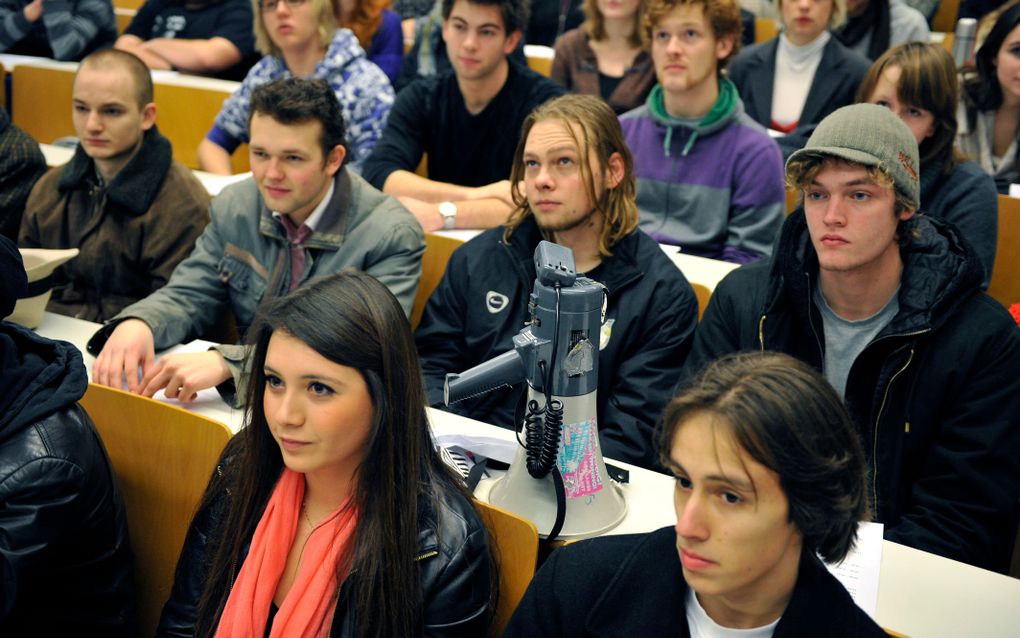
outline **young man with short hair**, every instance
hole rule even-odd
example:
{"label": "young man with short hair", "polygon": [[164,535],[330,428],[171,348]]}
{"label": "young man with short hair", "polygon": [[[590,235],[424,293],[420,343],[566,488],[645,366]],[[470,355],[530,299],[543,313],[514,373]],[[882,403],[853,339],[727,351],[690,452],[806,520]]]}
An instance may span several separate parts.
{"label": "young man with short hair", "polygon": [[210,223],[190,256],[175,270],[167,286],[121,312],[89,341],[88,350],[98,356],[92,371],[95,382],[120,388],[126,375],[128,389],[149,396],[164,388],[167,396],[189,402],[200,389],[217,386],[229,402],[243,399],[243,346],[223,345],[204,353],[168,355],[154,363],[154,352],[204,335],[229,309],[237,320],[239,334],[245,334],[263,300],[287,293],[310,279],[352,266],[374,276],[392,291],[409,315],[419,280],[424,241],[420,226],[396,200],[380,193],[346,167],[345,126],[336,96],[325,81],[289,78],[262,85],[252,92],[249,146],[253,178],[228,187],[212,202]]}
{"label": "young man with short hair", "polygon": [[79,142],[69,163],[52,169],[37,182],[28,199],[18,239],[22,247],[56,249],[79,248],[80,255],[57,270],[54,291],[47,307],[49,311],[97,322],[107,321],[126,307],[165,285],[176,266],[189,254],[208,221],[209,194],[190,169],[172,158],[171,142],[158,132],[150,71],[135,55],[109,48],[88,56],[81,64],[73,82],[72,120]]}
{"label": "young man with short hair", "polygon": [[634,155],[642,229],[659,242],[680,246],[685,253],[746,264],[768,254],[783,218],[785,199],[780,150],[761,127],[746,115],[734,84],[721,74],[740,44],[741,20],[739,8],[733,0],[651,0],[644,18],[644,36],[651,53],[658,81],[644,105],[621,116],[624,135]]}
{"label": "young man with short hair", "polygon": [[[453,71],[417,80],[399,93],[386,127],[362,171],[369,183],[399,198],[427,231],[457,228],[487,228],[504,223],[513,206],[508,180],[512,158],[523,119],[538,105],[565,92],[556,83],[506,59],[520,41],[528,12],[524,0],[443,0],[443,37]],[[428,178],[414,174],[424,155],[427,159]]]}
{"label": "young man with short hair", "polygon": [[523,386],[495,391],[446,407],[442,405],[445,374],[460,372],[513,348],[512,340],[528,316],[528,300],[536,278],[533,254],[540,240],[547,239],[572,249],[577,270],[608,288],[607,312],[601,333],[597,406],[601,449],[606,456],[651,468],[657,463],[652,444],[653,426],[671,391],[689,349],[697,319],[697,301],[687,280],[649,236],[638,230],[632,162],[613,110],[598,97],[570,94],[543,105],[526,119],[513,164],[512,181],[524,185],[515,195],[517,205],[505,227],[488,230],[456,250],[439,285],[428,301],[416,337],[431,405],[508,428],[516,427],[514,412],[523,399]]}
{"label": "young man with short hair", "polygon": [[988,569],[1006,571],[1016,533],[1016,506],[1020,492],[1020,331],[1005,310],[980,290],[983,265],[954,227],[917,213],[920,190],[918,148],[911,130],[887,108],[860,103],[837,110],[819,124],[804,149],[793,154],[787,164],[787,181],[802,192],[803,206],[786,220],[773,259],[735,270],[719,284],[704,315],[687,367],[691,373],[726,353],[743,350],[776,350],[798,357],[819,369],[845,400],[859,428],[871,466],[869,495],[876,521],[884,523],[887,539]]}

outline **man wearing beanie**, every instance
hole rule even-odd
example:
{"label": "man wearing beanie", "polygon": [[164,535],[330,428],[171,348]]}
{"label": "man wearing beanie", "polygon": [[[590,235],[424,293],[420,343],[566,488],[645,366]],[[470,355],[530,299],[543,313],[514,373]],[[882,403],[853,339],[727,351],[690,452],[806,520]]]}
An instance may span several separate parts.
{"label": "man wearing beanie", "polygon": [[[77,403],[89,383],[79,350],[67,342],[48,340],[12,323],[0,321],[0,544],[0,636],[135,636],[133,565],[124,508],[106,453],[89,417]],[[19,252],[8,238],[0,236],[0,319],[9,315],[28,285]]]}
{"label": "man wearing beanie", "polygon": [[787,183],[801,193],[801,206],[786,219],[772,259],[735,270],[714,290],[685,369],[689,375],[724,353],[746,350],[777,350],[797,357],[820,369],[845,400],[858,425],[871,468],[869,486],[874,520],[884,524],[886,539],[995,571],[1007,570],[1017,525],[1017,505],[1020,494],[1020,332],[1006,310],[980,290],[983,273],[978,257],[956,229],[919,212],[918,148],[909,128],[887,108],[862,103],[837,110],[821,122],[804,148],[791,156],[786,166]]}

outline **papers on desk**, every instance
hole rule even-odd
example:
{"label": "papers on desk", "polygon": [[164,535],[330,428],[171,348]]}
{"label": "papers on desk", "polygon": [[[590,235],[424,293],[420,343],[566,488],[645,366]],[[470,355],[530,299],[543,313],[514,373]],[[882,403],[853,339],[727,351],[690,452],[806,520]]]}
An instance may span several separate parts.
{"label": "papers on desk", "polygon": [[849,592],[857,605],[874,619],[878,600],[878,590],[881,562],[884,525],[878,523],[860,522],[858,529],[857,543],[843,562],[838,565],[826,565],[831,573],[840,581]]}
{"label": "papers on desk", "polygon": [[515,440],[505,440],[480,435],[452,433],[434,435],[435,441],[438,446],[445,448],[458,447],[468,451],[475,455],[493,459],[508,464],[513,461],[518,444]]}

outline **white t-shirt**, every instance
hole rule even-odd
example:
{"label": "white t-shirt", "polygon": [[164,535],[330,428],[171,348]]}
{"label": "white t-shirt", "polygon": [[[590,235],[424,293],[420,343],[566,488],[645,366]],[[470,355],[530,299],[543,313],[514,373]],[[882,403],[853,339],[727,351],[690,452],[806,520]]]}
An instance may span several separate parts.
{"label": "white t-shirt", "polygon": [[688,594],[686,604],[686,616],[691,638],[771,638],[779,622],[780,618],[766,625],[748,629],[736,629],[724,627],[718,624],[709,617],[698,601],[693,588],[688,588]]}

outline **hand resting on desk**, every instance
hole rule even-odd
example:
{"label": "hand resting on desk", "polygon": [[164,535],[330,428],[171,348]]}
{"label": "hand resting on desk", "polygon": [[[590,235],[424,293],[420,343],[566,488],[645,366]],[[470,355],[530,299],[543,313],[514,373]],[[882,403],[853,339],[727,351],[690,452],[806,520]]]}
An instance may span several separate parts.
{"label": "hand resting on desk", "polygon": [[138,393],[142,387],[141,379],[155,363],[154,341],[152,331],[145,322],[137,319],[127,319],[119,324],[113,331],[93,364],[93,382],[116,388],[122,388],[126,377],[127,389],[133,393]]}
{"label": "hand resting on desk", "polygon": [[214,351],[165,355],[156,362],[152,331],[144,321],[129,318],[116,326],[93,365],[93,380],[100,384],[123,389],[126,380],[127,389],[131,392],[150,397],[163,388],[166,397],[188,402],[195,400],[200,390],[214,387],[230,379],[231,374],[222,355]]}
{"label": "hand resting on desk", "polygon": [[146,371],[141,381],[142,388],[140,394],[150,397],[163,388],[166,397],[175,398],[182,402],[190,402],[196,399],[199,391],[217,386],[231,379],[231,373],[222,355],[214,350],[202,352],[170,354],[164,355]]}

